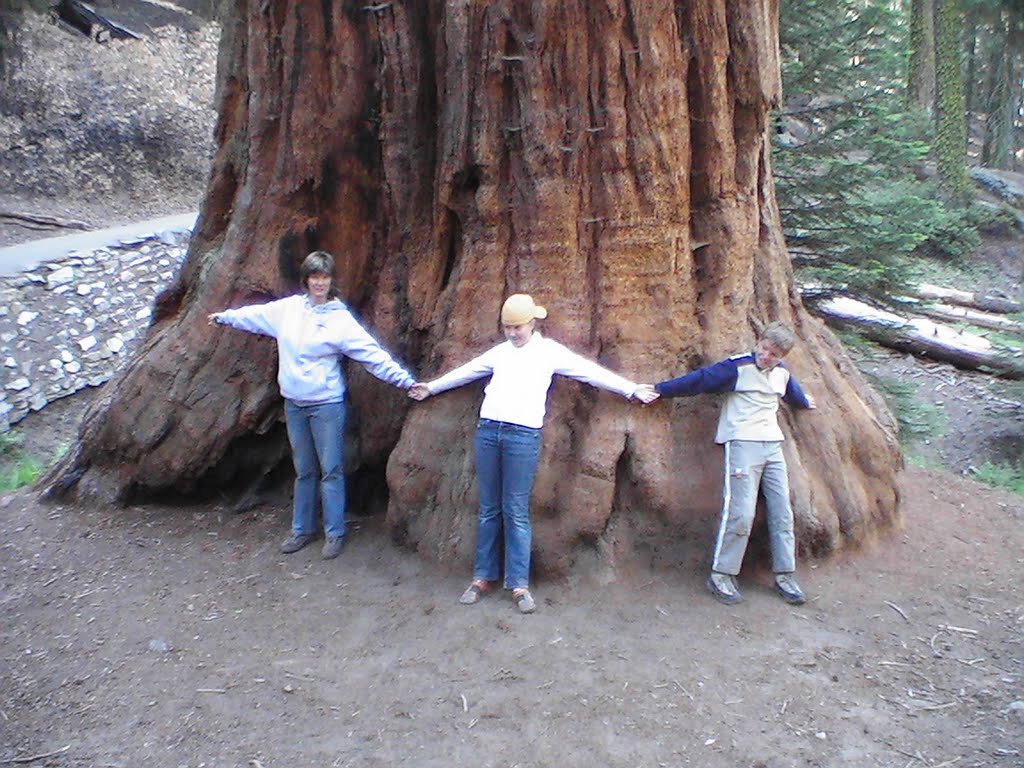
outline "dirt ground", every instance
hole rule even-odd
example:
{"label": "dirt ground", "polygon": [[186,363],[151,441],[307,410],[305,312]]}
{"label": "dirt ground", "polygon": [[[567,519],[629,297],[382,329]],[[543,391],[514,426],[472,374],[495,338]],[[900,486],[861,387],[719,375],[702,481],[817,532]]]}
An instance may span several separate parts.
{"label": "dirt ground", "polygon": [[99,509],[39,504],[28,491],[0,499],[0,762],[57,766],[514,766],[897,767],[1024,766],[1024,505],[1022,498],[944,473],[909,470],[901,479],[904,525],[868,549],[800,568],[809,604],[790,608],[770,591],[770,573],[747,567],[741,582],[747,600],[737,607],[721,607],[702,589],[706,541],[681,542],[685,565],[604,584],[581,576],[567,584],[539,583],[537,614],[520,617],[504,594],[467,608],[456,601],[467,576],[419,560],[391,543],[377,518],[358,519],[341,558],[322,562],[315,546],[288,557],[276,551],[288,525],[287,502],[232,516],[224,507]]}

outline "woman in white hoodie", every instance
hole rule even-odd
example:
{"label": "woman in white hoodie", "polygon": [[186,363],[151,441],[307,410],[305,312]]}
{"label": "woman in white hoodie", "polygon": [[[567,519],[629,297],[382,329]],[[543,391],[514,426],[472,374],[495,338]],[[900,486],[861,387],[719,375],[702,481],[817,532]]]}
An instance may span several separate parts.
{"label": "woman in white hoodie", "polygon": [[536,321],[547,316],[546,308],[536,305],[530,295],[514,294],[505,301],[500,316],[506,341],[435,380],[411,386],[409,397],[419,400],[488,376],[475,439],[475,451],[479,506],[476,553],[473,580],[460,599],[463,604],[475,604],[501,576],[501,539],[504,535],[504,583],[521,613],[532,613],[536,606],[528,586],[532,532],[529,516],[529,502],[539,457],[547,394],[555,373],[649,403],[659,397],[651,385],[638,385],[577,354],[556,341],[542,337],[536,329]]}
{"label": "woman in white hoodie", "polygon": [[341,364],[343,355],[357,361],[378,379],[407,390],[416,382],[413,376],[387,353],[333,294],[334,257],[323,251],[314,251],[302,262],[300,274],[305,292],[269,303],[226,310],[209,315],[209,321],[252,333],[270,336],[277,340],[279,364],[278,383],[285,402],[285,414],[296,477],[294,488],[292,534],[281,544],[281,551],[287,554],[299,551],[316,537],[315,499],[320,495],[325,537],[322,553],[324,560],[339,556],[346,530],[344,460],[345,382]]}

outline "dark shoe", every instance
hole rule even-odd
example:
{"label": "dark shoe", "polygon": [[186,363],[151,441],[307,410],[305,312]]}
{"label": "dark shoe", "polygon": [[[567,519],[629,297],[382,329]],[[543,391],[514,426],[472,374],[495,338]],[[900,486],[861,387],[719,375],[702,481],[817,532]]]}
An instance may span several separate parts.
{"label": "dark shoe", "polygon": [[490,587],[486,581],[480,580],[473,580],[469,587],[463,593],[459,600],[460,604],[471,605],[479,601],[484,594],[489,591]]}
{"label": "dark shoe", "polygon": [[334,537],[328,536],[325,540],[321,555],[323,560],[333,559],[339,556],[341,552],[343,543],[343,537]]}
{"label": "dark shoe", "polygon": [[806,602],[805,596],[795,579],[792,573],[780,573],[775,575],[775,589],[788,604],[799,605]]}
{"label": "dark shoe", "polygon": [[298,534],[292,533],[281,545],[280,549],[282,553],[287,554],[295,553],[303,548],[315,538],[314,534]]}
{"label": "dark shoe", "polygon": [[732,576],[716,572],[712,572],[706,581],[706,585],[708,589],[718,601],[724,604],[730,605],[739,603],[743,600],[742,595],[736,586]]}
{"label": "dark shoe", "polygon": [[525,588],[513,590],[513,599],[520,613],[525,614],[529,614],[534,612],[536,608],[535,602],[529,590]]}

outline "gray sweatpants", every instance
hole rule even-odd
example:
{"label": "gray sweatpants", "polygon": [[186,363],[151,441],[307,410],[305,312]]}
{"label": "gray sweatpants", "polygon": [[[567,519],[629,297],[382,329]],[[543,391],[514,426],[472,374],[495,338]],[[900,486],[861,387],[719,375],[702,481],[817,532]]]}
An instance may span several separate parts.
{"label": "gray sweatpants", "polygon": [[712,569],[717,572],[734,575],[739,573],[753,523],[759,487],[765,496],[773,572],[788,573],[795,571],[795,553],[792,510],[790,502],[787,469],[780,441],[757,441],[735,440],[724,443],[724,482],[722,515],[714,551]]}

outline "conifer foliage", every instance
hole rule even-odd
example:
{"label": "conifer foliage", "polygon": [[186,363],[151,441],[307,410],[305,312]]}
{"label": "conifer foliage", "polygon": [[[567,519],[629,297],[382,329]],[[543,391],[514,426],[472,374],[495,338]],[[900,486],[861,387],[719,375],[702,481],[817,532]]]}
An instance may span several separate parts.
{"label": "conifer foliage", "polygon": [[[912,254],[958,256],[977,242],[971,212],[963,209],[968,196],[966,169],[968,158],[964,71],[977,73],[968,84],[982,113],[986,156],[1001,157],[999,168],[1013,166],[1013,148],[1018,147],[1021,51],[1019,14],[1011,6],[1024,6],[1022,0],[1007,0],[982,15],[970,34],[963,34],[965,14],[979,10],[961,7],[955,0],[912,0],[902,4],[872,0],[791,0],[781,5],[780,32],[783,67],[784,108],[778,114],[774,158],[778,197],[790,251],[804,280],[863,294],[889,295],[915,276],[906,258]],[[968,45],[982,63],[970,69],[964,67]]]}

